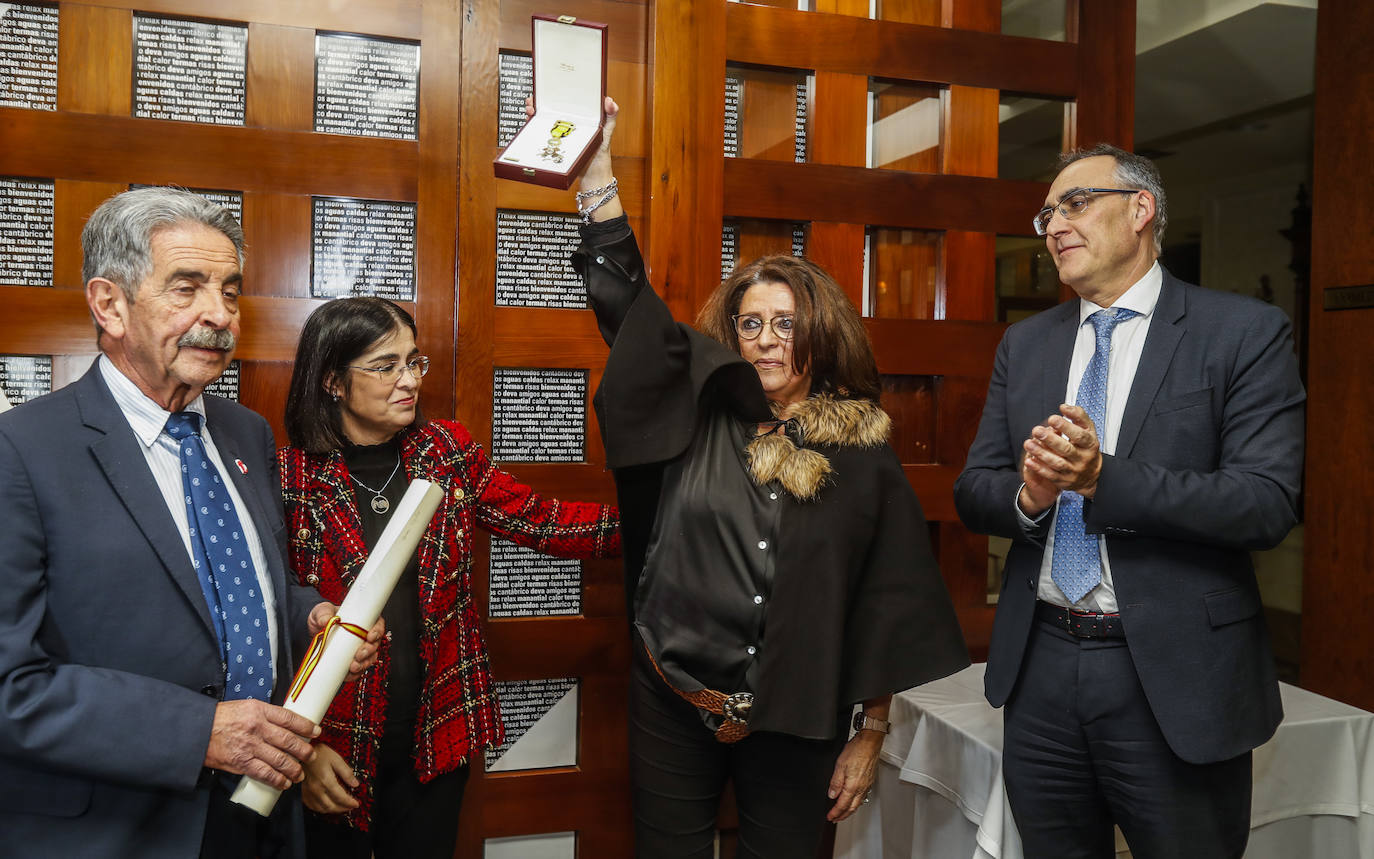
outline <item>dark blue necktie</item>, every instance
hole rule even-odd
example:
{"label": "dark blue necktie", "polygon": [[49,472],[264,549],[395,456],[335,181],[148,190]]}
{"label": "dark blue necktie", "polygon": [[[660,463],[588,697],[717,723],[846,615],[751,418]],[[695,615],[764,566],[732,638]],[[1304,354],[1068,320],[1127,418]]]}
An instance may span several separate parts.
{"label": "dark blue necktie", "polygon": [[[1101,582],[1101,563],[1097,536],[1086,534],[1083,513],[1083,497],[1075,492],[1061,492],[1054,534],[1051,577],[1070,602],[1076,603]],[[1088,319],[1095,329],[1095,349],[1081,380],[1075,403],[1087,412],[1096,429],[1100,445],[1105,438],[1105,415],[1108,373],[1112,333],[1118,323],[1138,315],[1136,311],[1123,308],[1110,308],[1095,312]]]}
{"label": "dark blue necktie", "polygon": [[189,411],[171,414],[165,429],[179,444],[184,495],[187,508],[193,563],[220,642],[225,669],[225,699],[270,699],[272,686],[271,653],[265,603],[243,529],[226,485],[207,453],[200,435],[200,415]]}

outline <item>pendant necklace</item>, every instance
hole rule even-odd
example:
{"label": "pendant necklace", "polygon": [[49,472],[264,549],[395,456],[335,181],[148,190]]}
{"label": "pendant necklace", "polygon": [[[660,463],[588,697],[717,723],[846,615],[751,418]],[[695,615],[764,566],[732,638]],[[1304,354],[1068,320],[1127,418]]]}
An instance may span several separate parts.
{"label": "pendant necklace", "polygon": [[371,509],[378,515],[384,514],[390,509],[390,503],[383,494],[398,471],[401,463],[401,458],[398,452],[396,465],[387,480],[380,489],[373,489],[359,480],[350,473],[349,476],[356,484],[374,495],[370,502]]}

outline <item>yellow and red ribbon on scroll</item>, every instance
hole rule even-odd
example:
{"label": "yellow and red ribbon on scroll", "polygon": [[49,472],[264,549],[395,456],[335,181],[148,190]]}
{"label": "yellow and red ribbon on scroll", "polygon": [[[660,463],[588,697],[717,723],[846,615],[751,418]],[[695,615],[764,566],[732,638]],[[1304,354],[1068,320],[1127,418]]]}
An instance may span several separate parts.
{"label": "yellow and red ribbon on scroll", "polygon": [[336,613],[314,637],[293,682],[288,695],[289,700],[296,701],[321,658],[330,633],[337,626],[366,642],[369,631],[358,625],[342,621]]}

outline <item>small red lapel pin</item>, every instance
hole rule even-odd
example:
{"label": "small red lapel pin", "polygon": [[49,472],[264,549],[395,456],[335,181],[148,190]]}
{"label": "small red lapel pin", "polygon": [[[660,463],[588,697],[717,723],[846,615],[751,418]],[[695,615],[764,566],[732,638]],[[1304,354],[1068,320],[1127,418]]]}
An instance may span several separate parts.
{"label": "small red lapel pin", "polygon": [[240,459],[235,459],[235,463],[243,475],[247,475],[248,471],[247,467],[244,462]]}

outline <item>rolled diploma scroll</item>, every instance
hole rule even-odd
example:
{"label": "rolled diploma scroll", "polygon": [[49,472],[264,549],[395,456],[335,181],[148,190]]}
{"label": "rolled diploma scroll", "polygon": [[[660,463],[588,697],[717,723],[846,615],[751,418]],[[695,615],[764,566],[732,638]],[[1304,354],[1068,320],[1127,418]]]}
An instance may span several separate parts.
{"label": "rolled diploma scroll", "polygon": [[[439,485],[417,478],[409,486],[337,612],[340,621],[368,631],[374,625],[445,494]],[[318,724],[343,683],[360,642],[356,636],[334,625],[329,628],[322,651],[312,667],[310,654],[296,674],[284,708]],[[230,799],[266,817],[270,814],[281,793],[279,789],[244,775]],[[309,676],[298,691],[296,687],[305,671]]]}

